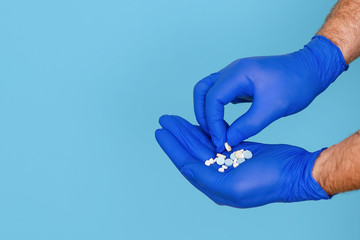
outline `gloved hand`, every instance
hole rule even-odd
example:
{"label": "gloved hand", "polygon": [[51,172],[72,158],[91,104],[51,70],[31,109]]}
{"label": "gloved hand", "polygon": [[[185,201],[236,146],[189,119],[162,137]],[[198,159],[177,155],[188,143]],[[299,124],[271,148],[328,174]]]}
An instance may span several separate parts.
{"label": "gloved hand", "polygon": [[[322,150],[312,153],[308,152],[301,148],[282,144],[276,145],[263,144],[250,142],[244,142],[234,147],[234,150],[244,149],[250,150],[253,154],[253,158],[247,160],[236,168],[230,167],[223,173],[218,172],[219,165],[215,164],[208,166],[204,165],[205,160],[215,156],[215,147],[211,142],[209,136],[204,133],[200,127],[191,124],[185,120],[177,116],[161,116],[160,123],[163,128],[156,131],[156,138],[161,147],[188,181],[211,199],[218,204],[242,208],[254,207],[274,202],[291,202],[309,200],[329,199],[329,197],[312,176],[312,170],[315,160]],[[230,153],[222,153],[228,156]]]}
{"label": "gloved hand", "polygon": [[[348,67],[339,48],[326,38],[322,36],[316,36],[302,49],[293,53],[279,56],[246,58],[237,60],[218,72],[210,75],[197,83],[194,89],[194,107],[197,121],[200,125],[211,137],[214,144],[219,152],[224,150],[224,143],[228,142],[230,146],[234,146],[249,137],[254,135],[279,118],[299,112],[311,103],[315,97],[323,91]],[[253,102],[250,109],[240,117],[228,128],[224,119],[224,105],[231,103],[249,102]]]}

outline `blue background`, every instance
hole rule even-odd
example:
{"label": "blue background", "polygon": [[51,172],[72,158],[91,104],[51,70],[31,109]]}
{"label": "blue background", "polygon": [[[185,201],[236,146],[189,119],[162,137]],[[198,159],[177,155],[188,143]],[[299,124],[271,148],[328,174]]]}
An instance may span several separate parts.
{"label": "blue background", "polygon": [[[286,0],[262,1],[241,0],[233,1],[107,1],[13,1],[0,2],[0,239],[215,239],[360,239],[360,192],[342,193],[329,201],[307,202],[284,204],[279,203],[251,209],[238,209],[217,206],[189,184],[177,171],[155,141],[154,132],[158,126],[158,118],[163,114],[177,114],[195,123],[192,105],[192,88],[197,81],[240,57],[288,53],[299,49],[308,42],[320,27],[335,1],[321,0],[290,1]],[[312,151],[337,143],[359,129],[360,76],[360,63],[355,61],[346,72],[305,110],[293,116],[281,119],[250,140],[268,143],[286,143],[300,146]],[[226,119],[231,122],[249,106],[232,105],[226,107]]]}

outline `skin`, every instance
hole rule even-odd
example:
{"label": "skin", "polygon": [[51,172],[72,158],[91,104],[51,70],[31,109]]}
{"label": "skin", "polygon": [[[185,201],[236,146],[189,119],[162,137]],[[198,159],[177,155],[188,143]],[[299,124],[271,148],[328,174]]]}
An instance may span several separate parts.
{"label": "skin", "polygon": [[[313,170],[313,176],[322,187],[330,196],[339,193],[353,190],[360,189],[360,131],[357,132],[343,141],[323,151],[316,160]],[[345,59],[346,63],[350,63],[360,56],[360,0],[340,0],[334,7],[328,16],[324,25],[316,34],[325,36],[340,48]]]}
{"label": "skin", "polygon": [[339,47],[342,52],[346,62],[348,64],[355,60],[360,54],[360,0],[339,0],[330,13],[327,17],[325,23],[322,27],[317,33],[317,35],[321,35],[326,37]]}
{"label": "skin", "polygon": [[330,196],[343,192],[360,189],[360,155],[359,157],[360,149],[360,131],[357,132],[343,141],[323,151],[316,160],[312,173],[314,178],[327,193]]}

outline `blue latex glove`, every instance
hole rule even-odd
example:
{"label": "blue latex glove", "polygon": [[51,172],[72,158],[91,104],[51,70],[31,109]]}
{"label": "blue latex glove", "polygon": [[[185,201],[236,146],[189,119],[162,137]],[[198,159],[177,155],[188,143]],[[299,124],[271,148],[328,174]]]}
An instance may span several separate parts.
{"label": "blue latex glove", "polygon": [[[326,38],[322,36],[316,36],[302,49],[293,53],[279,56],[246,58],[237,60],[218,72],[210,75],[197,83],[194,89],[194,107],[197,121],[200,125],[211,137],[214,144],[219,152],[224,150],[224,142],[228,142],[230,146],[234,146],[247,138],[256,134],[277,119],[299,112],[310,104],[316,96],[323,91],[348,67],[339,48]],[[231,103],[249,102],[253,102],[250,109],[240,117],[228,128],[224,120],[224,105]]]}
{"label": "blue latex glove", "polygon": [[[253,158],[247,160],[236,168],[230,167],[223,173],[218,172],[219,165],[215,164],[208,167],[204,164],[205,160],[215,156],[215,147],[212,143],[208,135],[204,133],[199,126],[195,126],[183,119],[177,116],[161,116],[160,123],[163,128],[156,131],[156,139],[162,148],[176,166],[189,182],[215,202],[221,205],[227,205],[242,208],[254,207],[274,202],[291,202],[309,200],[329,199],[328,195],[312,177],[312,170],[315,160],[322,150],[312,153],[308,152],[301,148],[282,144],[276,145],[263,144],[250,142],[244,142],[234,147],[234,150],[247,149],[253,153]],[[228,156],[230,153],[222,153]]]}

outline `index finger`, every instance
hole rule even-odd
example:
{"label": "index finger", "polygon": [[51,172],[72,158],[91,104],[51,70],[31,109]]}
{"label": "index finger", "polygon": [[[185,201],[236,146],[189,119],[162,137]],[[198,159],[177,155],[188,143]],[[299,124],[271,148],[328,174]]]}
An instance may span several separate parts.
{"label": "index finger", "polygon": [[226,135],[227,127],[224,120],[224,106],[229,103],[237,97],[238,93],[236,84],[232,83],[229,78],[225,78],[216,82],[208,92],[206,98],[205,112],[207,124],[213,143],[216,147],[216,151],[220,152],[224,151],[224,145],[226,141]]}

